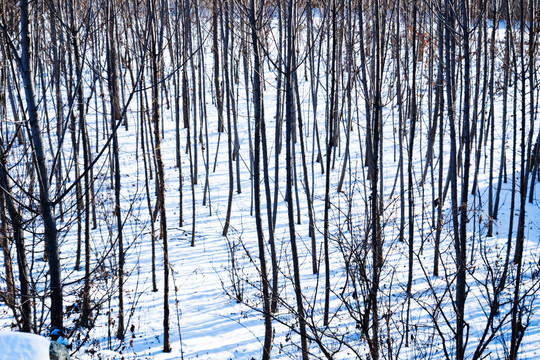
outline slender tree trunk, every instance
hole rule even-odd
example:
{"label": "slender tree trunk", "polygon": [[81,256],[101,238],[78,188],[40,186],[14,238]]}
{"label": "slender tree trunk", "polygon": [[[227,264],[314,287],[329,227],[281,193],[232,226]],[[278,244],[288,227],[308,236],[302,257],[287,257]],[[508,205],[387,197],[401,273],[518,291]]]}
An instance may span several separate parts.
{"label": "slender tree trunk", "polygon": [[63,305],[62,282],[57,235],[56,220],[53,214],[53,208],[49,193],[50,187],[44,148],[42,138],[42,130],[40,126],[33,79],[30,38],[31,34],[29,30],[30,12],[28,0],[20,0],[21,18],[21,55],[20,70],[24,85],[32,144],[35,156],[34,159],[38,175],[40,194],[39,200],[44,229],[44,235],[47,252],[47,260],[49,265],[51,309],[51,327],[63,332]]}
{"label": "slender tree trunk", "polygon": [[278,33],[278,40],[277,49],[278,53],[276,62],[277,68],[276,106],[275,120],[276,118],[275,133],[274,170],[274,189],[272,221],[270,225],[275,230],[276,225],[278,202],[278,197],[280,190],[279,184],[280,162],[280,157],[282,146],[282,128],[283,124],[282,103],[283,63],[284,53],[283,28],[284,30],[283,19],[283,0],[277,0]]}
{"label": "slender tree trunk", "polygon": [[329,96],[330,103],[329,118],[327,125],[326,163],[325,192],[324,223],[324,245],[325,267],[325,300],[323,322],[327,327],[329,319],[330,295],[330,275],[329,240],[329,221],[330,199],[330,180],[332,153],[332,148],[336,147],[336,131],[335,126],[337,122],[335,118],[337,111],[336,109],[338,105],[336,102],[337,98],[337,79],[338,75],[336,74],[337,50],[337,9],[335,0],[331,3],[332,21],[332,51],[330,60],[330,70],[331,84]]}
{"label": "slender tree trunk", "polygon": [[[158,24],[155,10],[151,16],[150,33],[151,49],[150,53],[152,90],[152,118],[154,141],[154,157],[156,165],[156,187],[157,201],[160,219],[160,235],[162,240],[163,252],[163,267],[164,289],[163,326],[164,334],[163,345],[163,352],[171,352],[169,316],[170,318],[169,297],[169,266],[168,239],[167,220],[165,198],[165,175],[162,151],[161,130],[159,90],[160,81],[159,68],[161,48],[158,49]],[[157,1],[152,1],[152,9],[158,9]]]}
{"label": "slender tree trunk", "polygon": [[[268,226],[271,261],[272,265],[272,289],[271,312],[275,313],[277,309],[278,297],[279,270],[278,261],[278,257],[276,248],[273,216],[272,209],[272,205],[269,169],[269,160],[266,128],[266,124],[264,115],[263,96],[261,96],[261,137],[262,145],[263,167],[264,181],[266,200],[266,207]],[[262,75],[262,65],[261,67],[261,71],[260,75]],[[276,182],[275,186],[278,186]]]}
{"label": "slender tree trunk", "polygon": [[490,48],[490,69],[489,92],[490,105],[488,118],[490,137],[489,168],[488,202],[488,228],[486,236],[491,238],[493,235],[494,209],[494,198],[493,193],[494,187],[493,183],[494,177],[494,157],[495,135],[494,136],[495,123],[494,119],[495,115],[494,109],[495,105],[494,78],[495,80],[495,53],[496,35],[498,27],[498,16],[496,15],[491,35]]}
{"label": "slender tree trunk", "polygon": [[[15,318],[17,318],[15,295],[16,297],[15,281],[13,271],[13,263],[11,251],[12,242],[8,234],[8,218],[6,210],[7,207],[4,193],[0,191],[0,245],[2,249],[4,264],[6,287],[6,294],[2,296],[7,306],[13,310]],[[1,167],[0,172],[3,171],[3,164],[0,164]],[[6,189],[6,188],[2,185]]]}
{"label": "slender tree trunk", "polygon": [[111,122],[110,127],[112,135],[112,152],[113,162],[115,205],[114,215],[116,220],[117,230],[118,256],[118,321],[117,338],[123,341],[125,332],[124,319],[124,300],[123,302],[124,265],[123,228],[120,193],[121,187],[121,180],[118,139],[116,129],[118,123],[122,121],[122,114],[118,94],[119,92],[117,58],[117,51],[115,37],[116,18],[114,0],[109,0],[107,3],[108,16],[107,31],[107,49],[108,55],[107,59],[109,92],[110,96],[111,110]]}
{"label": "slender tree trunk", "polygon": [[234,106],[231,91],[231,81],[229,67],[229,39],[230,33],[229,26],[230,6],[227,0],[225,7],[225,14],[224,25],[222,20],[222,32],[224,53],[225,82],[227,117],[227,129],[228,151],[229,177],[229,187],[228,202],[225,222],[223,232],[223,236],[227,236],[230,223],[232,208],[232,200],[234,189],[233,151],[233,145],[231,117],[231,107]]}
{"label": "slender tree trunk", "polygon": [[[30,280],[25,247],[22,223],[22,217],[11,196],[10,190],[9,177],[7,172],[7,168],[5,160],[4,145],[0,137],[0,185],[5,193],[4,198],[11,222],[12,234],[16,247],[18,270],[18,274],[20,286],[21,320],[20,318],[22,332],[32,332],[32,302],[30,290]],[[4,247],[4,252],[7,250]]]}
{"label": "slender tree trunk", "polygon": [[254,148],[255,147],[253,168],[254,184],[255,217],[258,237],[259,257],[261,268],[261,278],[263,293],[263,311],[265,326],[265,338],[263,348],[262,360],[269,360],[271,355],[272,341],[273,336],[272,329],[271,308],[265,251],[265,244],[262,223],[262,219],[260,199],[261,198],[260,181],[261,136],[262,101],[261,82],[261,71],[257,30],[259,25],[256,19],[260,18],[256,12],[254,0],[250,0],[250,4],[249,17],[254,58],[253,87],[253,103],[255,126]]}
{"label": "slender tree trunk", "polygon": [[439,163],[438,186],[438,197],[436,201],[437,213],[436,233],[434,251],[434,276],[439,276],[440,241],[443,224],[443,214],[442,210],[444,201],[443,197],[444,177],[443,173],[444,169],[444,123],[443,119],[444,105],[443,76],[444,70],[444,46],[445,32],[444,20],[442,16],[440,16],[438,24],[438,47],[439,59],[436,89],[438,101],[435,106],[437,112],[434,117],[440,116],[439,127]]}
{"label": "slender tree trunk", "polygon": [[466,343],[463,338],[466,324],[465,319],[465,305],[467,294],[466,274],[467,270],[467,234],[469,185],[471,154],[470,113],[471,85],[471,67],[469,23],[469,10],[466,0],[461,0],[461,19],[460,21],[463,34],[463,55],[464,59],[463,80],[463,89],[464,93],[463,97],[462,124],[462,137],[464,152],[464,159],[461,186],[461,203],[459,208],[460,214],[460,230],[459,241],[456,241],[457,281],[456,287],[457,323],[457,359],[464,359]]}
{"label": "slender tree trunk", "polygon": [[[506,147],[507,117],[508,95],[511,68],[510,63],[510,52],[514,47],[514,43],[512,31],[512,26],[506,26],[506,31],[504,62],[505,66],[503,67],[504,71],[503,88],[502,87],[503,95],[502,124],[502,136],[500,148],[501,152],[499,172],[498,180],[493,208],[493,219],[497,219],[498,215],[501,189],[503,181],[506,183],[506,176],[502,175],[506,173]],[[507,19],[510,19],[512,15],[510,4],[509,5],[510,0],[505,0],[504,3]],[[491,121],[495,121],[493,117]]]}
{"label": "slender tree trunk", "polygon": [[419,31],[417,25],[417,2],[413,0],[413,22],[411,27],[412,31],[412,84],[410,92],[410,125],[408,149],[408,161],[407,170],[408,186],[407,190],[408,198],[408,224],[409,230],[408,257],[408,270],[407,293],[406,339],[405,343],[408,347],[409,333],[410,304],[412,295],[412,285],[414,269],[414,208],[413,169],[414,144],[416,128],[417,115],[416,82],[417,60],[418,53],[417,48],[417,32]]}
{"label": "slender tree trunk", "polygon": [[302,359],[307,360],[309,356],[307,339],[306,322],[300,276],[300,271],[298,251],[296,241],[296,236],[294,214],[294,203],[292,197],[293,173],[292,149],[293,143],[293,130],[295,122],[294,104],[293,81],[292,71],[296,71],[296,66],[293,62],[296,40],[293,31],[293,20],[296,14],[296,3],[292,0],[288,0],[287,5],[286,32],[287,32],[287,47],[284,77],[285,81],[286,103],[285,109],[286,113],[286,193],[288,196],[286,199],[288,211],[289,233],[291,243],[294,277],[293,284],[295,291],[297,306],[296,310],[300,328]]}
{"label": "slender tree trunk", "polygon": [[[531,117],[529,134],[526,136],[526,120],[527,116],[526,111],[526,68],[524,52],[525,44],[525,0],[520,0],[520,51],[521,73],[521,122],[520,126],[521,132],[520,153],[521,151],[520,174],[520,207],[516,240],[516,245],[514,259],[514,263],[517,267],[513,301],[512,306],[510,360],[517,360],[520,345],[525,333],[526,327],[523,311],[520,305],[521,301],[521,287],[523,267],[523,254],[525,238],[525,223],[527,188],[529,176],[531,146],[534,128],[534,117],[535,112],[532,106],[530,116]],[[533,19],[532,21],[534,2],[529,2],[530,26],[532,27]],[[529,32],[529,41],[535,41]],[[533,62],[533,58],[529,56],[529,62]],[[533,91],[534,87],[532,85],[529,91]],[[534,105],[534,101],[531,95],[531,100]],[[516,82],[515,87],[519,86]],[[529,144],[526,149],[526,143]]]}
{"label": "slender tree trunk", "polygon": [[[91,187],[93,186],[90,180],[90,175],[91,151],[87,131],[85,113],[86,115],[84,96],[84,90],[82,80],[82,71],[81,56],[77,37],[77,33],[73,30],[72,35],[72,40],[75,59],[77,85],[76,86],[79,133],[82,142],[84,173],[84,192],[78,200],[81,205],[81,209],[84,213],[84,231],[85,271],[83,292],[81,321],[82,325],[89,328],[92,326],[91,321],[90,277],[91,273],[90,234],[91,212]],[[72,28],[76,30],[75,18],[72,13]],[[76,170],[76,178],[80,177]],[[74,123],[74,132],[76,127]]]}
{"label": "slender tree trunk", "polygon": [[380,135],[379,131],[382,118],[382,54],[383,56],[380,22],[380,0],[375,0],[374,5],[373,54],[374,58],[373,67],[374,76],[373,83],[373,113],[372,118],[373,122],[372,127],[367,129],[367,148],[370,185],[371,194],[370,198],[371,226],[372,268],[372,275],[370,287],[369,303],[371,311],[371,319],[372,329],[370,349],[371,356],[375,360],[379,360],[379,321],[378,298],[380,275],[380,270],[382,266],[382,232],[380,218],[378,183],[379,179],[379,147]]}
{"label": "slender tree trunk", "polygon": [[221,1],[217,0],[213,0],[212,15],[212,37],[213,43],[214,65],[214,83],[215,93],[218,111],[218,132],[223,132],[224,130],[223,115],[222,117],[223,104],[220,81],[220,73],[219,40],[218,21],[221,11]]}

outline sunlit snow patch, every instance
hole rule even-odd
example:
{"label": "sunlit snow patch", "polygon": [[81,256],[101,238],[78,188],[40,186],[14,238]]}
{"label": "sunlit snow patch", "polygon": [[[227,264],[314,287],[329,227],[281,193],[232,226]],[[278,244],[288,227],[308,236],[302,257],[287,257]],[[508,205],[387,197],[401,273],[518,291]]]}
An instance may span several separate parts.
{"label": "sunlit snow patch", "polygon": [[41,336],[33,334],[16,332],[0,332],[0,358],[3,360],[19,360],[23,359],[28,360],[49,360],[49,347],[50,343],[49,340]]}

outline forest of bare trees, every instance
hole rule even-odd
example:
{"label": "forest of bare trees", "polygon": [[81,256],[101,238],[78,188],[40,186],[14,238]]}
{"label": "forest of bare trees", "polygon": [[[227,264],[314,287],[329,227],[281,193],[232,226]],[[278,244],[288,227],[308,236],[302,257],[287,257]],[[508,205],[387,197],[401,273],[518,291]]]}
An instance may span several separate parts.
{"label": "forest of bare trees", "polygon": [[0,242],[0,328],[68,339],[74,358],[91,358],[100,348],[136,354],[135,333],[147,331],[139,319],[144,311],[152,311],[161,352],[189,357],[189,328],[181,328],[181,318],[201,316],[178,309],[187,277],[181,271],[200,248],[207,257],[223,245],[227,255],[211,275],[219,279],[217,304],[231,303],[256,322],[257,358],[393,359],[531,359],[540,325],[539,179],[540,142],[537,46],[540,32],[540,2],[529,0],[410,0],[200,0],[0,0]]}

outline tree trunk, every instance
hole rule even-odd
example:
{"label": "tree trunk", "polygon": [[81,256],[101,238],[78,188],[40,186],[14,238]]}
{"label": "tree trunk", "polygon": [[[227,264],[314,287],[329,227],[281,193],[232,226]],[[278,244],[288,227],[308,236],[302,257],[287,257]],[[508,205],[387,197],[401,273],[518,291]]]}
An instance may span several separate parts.
{"label": "tree trunk", "polygon": [[[18,267],[18,273],[20,286],[21,308],[21,331],[26,332],[31,332],[32,326],[32,310],[31,305],[32,303],[30,289],[30,280],[26,256],[26,248],[24,243],[24,239],[22,223],[22,217],[11,196],[10,190],[9,177],[6,170],[7,168],[5,160],[4,145],[0,138],[0,185],[6,194],[4,197],[6,206],[11,220],[11,226],[16,247]],[[4,253],[8,250],[3,246]]]}
{"label": "tree trunk", "polygon": [[56,222],[53,212],[52,203],[49,194],[50,187],[49,183],[49,179],[45,157],[45,151],[41,135],[42,131],[39,122],[38,111],[35,94],[33,78],[33,72],[31,66],[31,52],[29,24],[29,4],[28,0],[20,0],[21,18],[21,55],[20,70],[24,85],[28,114],[28,120],[30,127],[31,139],[35,155],[34,159],[38,176],[40,195],[39,199],[40,207],[40,214],[43,220],[44,232],[44,237],[46,245],[48,265],[49,265],[51,309],[51,327],[63,333],[63,303],[61,271],[58,246]]}
{"label": "tree trunk", "polygon": [[269,360],[271,352],[273,335],[272,330],[271,308],[267,270],[265,255],[265,244],[262,223],[261,205],[260,174],[261,140],[262,97],[261,86],[261,71],[258,44],[258,38],[257,29],[260,27],[256,20],[261,17],[256,18],[255,1],[251,0],[250,3],[249,17],[254,58],[253,89],[253,103],[254,109],[255,131],[254,144],[255,148],[253,169],[254,181],[255,216],[258,238],[259,258],[261,269],[261,279],[263,291],[263,311],[265,326],[265,338],[263,348],[262,360]]}
{"label": "tree trunk", "polygon": [[295,291],[297,306],[297,315],[300,326],[300,331],[302,355],[302,360],[307,360],[309,356],[307,339],[306,324],[300,276],[299,258],[296,241],[296,236],[294,214],[294,205],[292,197],[293,173],[292,149],[293,143],[292,135],[295,122],[294,105],[293,80],[292,73],[296,68],[296,64],[293,63],[295,48],[295,35],[293,35],[293,20],[296,14],[296,5],[293,0],[289,0],[287,4],[287,19],[286,23],[287,39],[287,47],[285,69],[284,76],[285,80],[286,102],[286,172],[286,193],[288,196],[286,199],[288,211],[288,223],[292,254],[294,277],[293,284]]}

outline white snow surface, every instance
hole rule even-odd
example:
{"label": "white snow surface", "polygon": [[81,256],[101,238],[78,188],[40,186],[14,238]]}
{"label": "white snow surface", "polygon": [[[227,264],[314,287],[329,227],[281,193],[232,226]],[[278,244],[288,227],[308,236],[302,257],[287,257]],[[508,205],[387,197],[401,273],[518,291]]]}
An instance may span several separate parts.
{"label": "white snow surface", "polygon": [[0,360],[49,360],[49,349],[50,341],[42,336],[28,333],[0,331]]}

